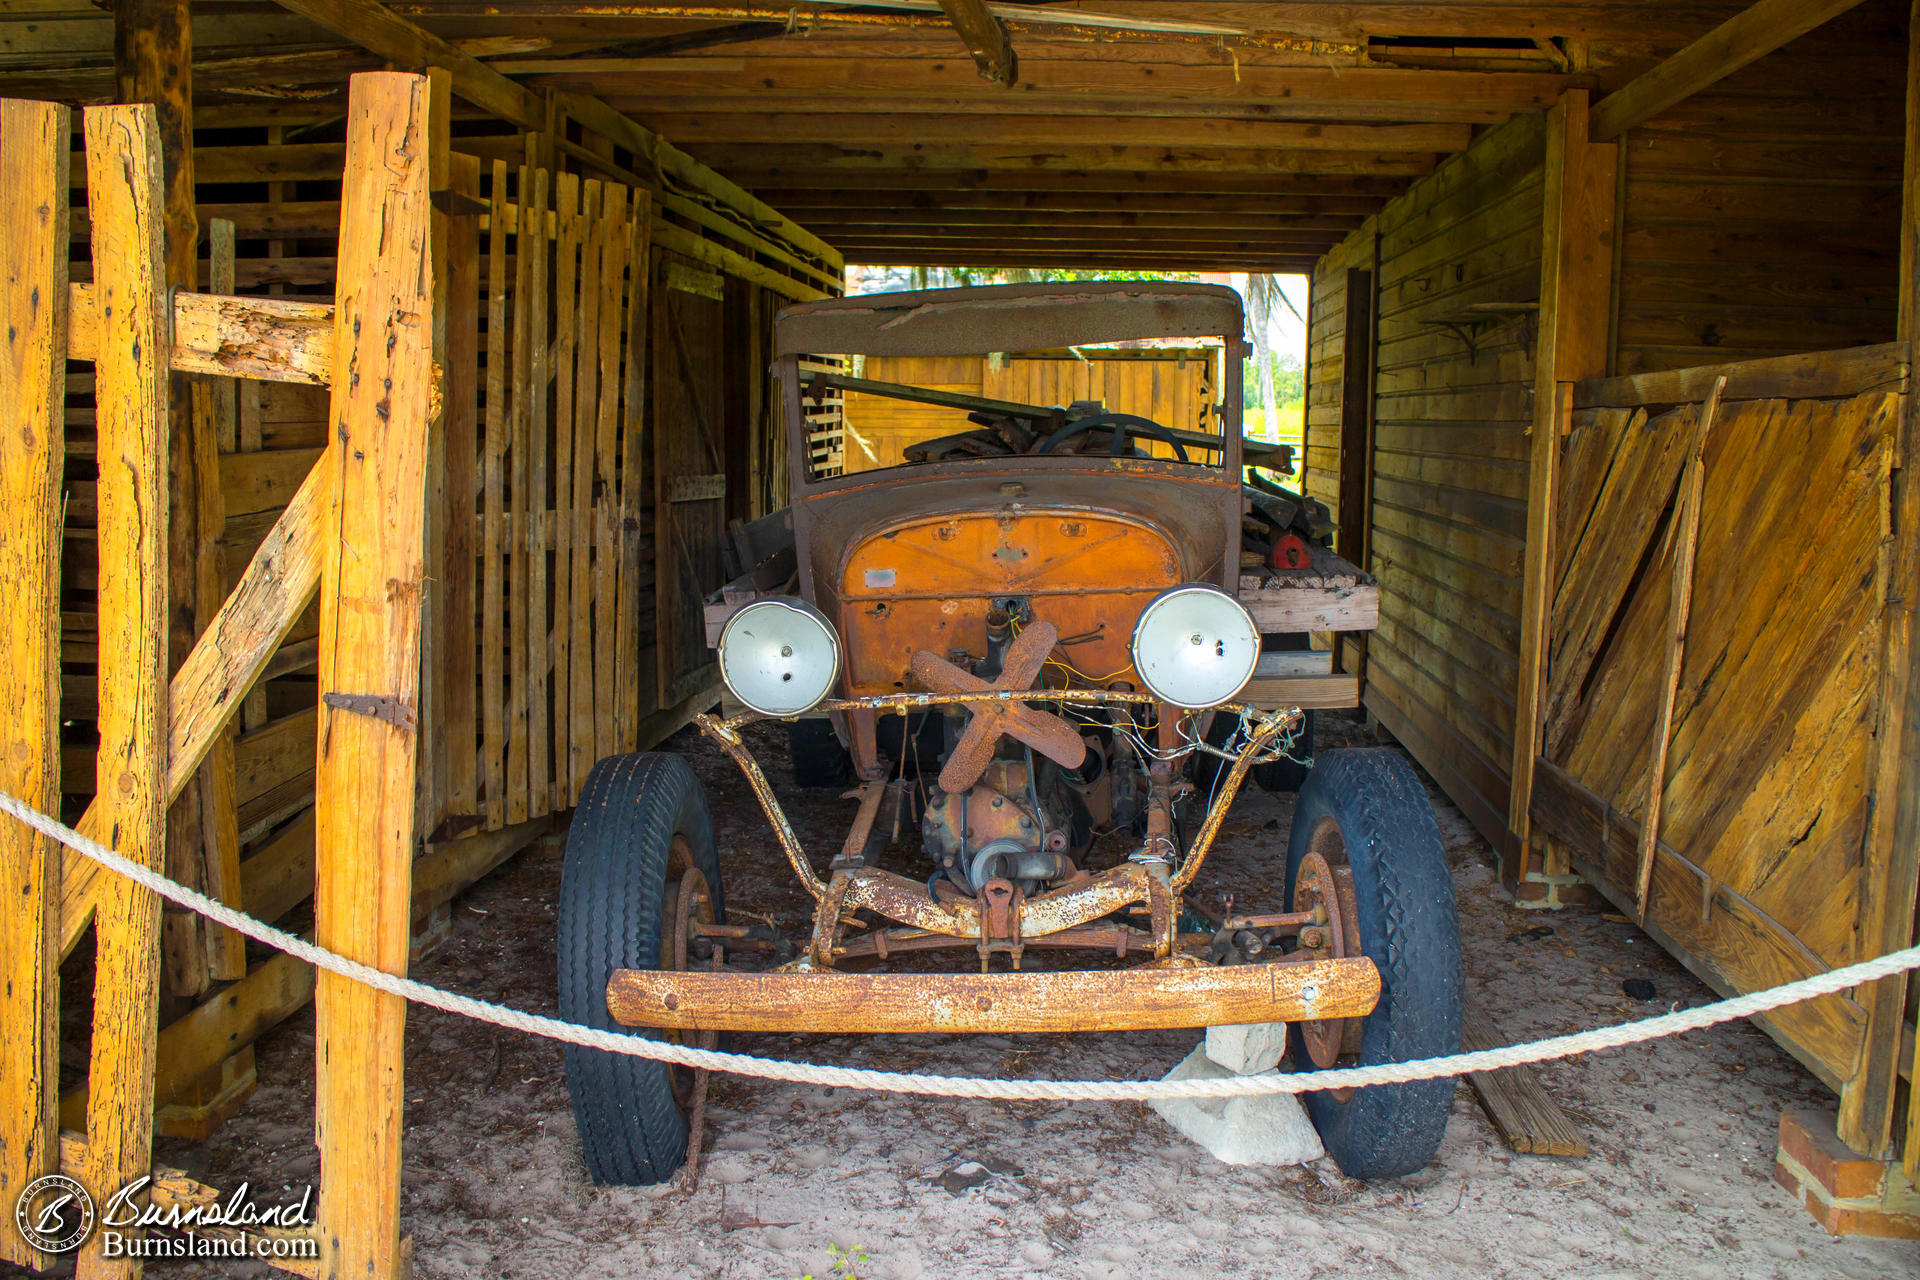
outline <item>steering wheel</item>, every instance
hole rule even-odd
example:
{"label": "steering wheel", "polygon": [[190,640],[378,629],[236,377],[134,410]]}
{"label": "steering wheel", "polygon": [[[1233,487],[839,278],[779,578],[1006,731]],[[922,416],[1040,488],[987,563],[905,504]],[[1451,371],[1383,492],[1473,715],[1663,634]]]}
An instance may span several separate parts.
{"label": "steering wheel", "polygon": [[1033,451],[1038,454],[1052,453],[1063,442],[1093,430],[1109,429],[1112,434],[1109,451],[1111,456],[1120,456],[1122,445],[1129,436],[1144,435],[1158,439],[1171,446],[1180,462],[1187,464],[1190,460],[1184,448],[1168,428],[1141,416],[1123,413],[1099,413],[1074,420],[1041,440]]}

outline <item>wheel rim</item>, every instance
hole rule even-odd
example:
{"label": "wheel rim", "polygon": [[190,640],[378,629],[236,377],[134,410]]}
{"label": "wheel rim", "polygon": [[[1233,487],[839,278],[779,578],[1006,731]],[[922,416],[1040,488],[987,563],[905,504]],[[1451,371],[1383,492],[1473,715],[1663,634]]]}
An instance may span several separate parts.
{"label": "wheel rim", "polygon": [[[696,925],[716,922],[711,887],[693,859],[691,845],[677,834],[670,845],[667,872],[668,886],[662,902],[659,969],[684,973],[693,967],[692,943],[698,935]],[[694,1080],[692,1069],[669,1066],[669,1084],[676,1104],[684,1111],[691,1103]],[[716,1046],[718,1037],[714,1031],[686,1032],[669,1029],[660,1033],[667,1041],[708,1050]],[[723,957],[716,943],[712,963],[717,969]]]}
{"label": "wheel rim", "polygon": [[[1358,923],[1357,900],[1344,842],[1337,823],[1330,816],[1317,822],[1295,877],[1293,911],[1313,911],[1324,920],[1322,946],[1310,949],[1323,958],[1341,959],[1364,954]],[[1303,1046],[1315,1069],[1329,1069],[1342,1058],[1357,1055],[1361,1018],[1307,1020],[1299,1024]],[[1354,1091],[1347,1089],[1331,1091],[1334,1100],[1345,1103]]]}

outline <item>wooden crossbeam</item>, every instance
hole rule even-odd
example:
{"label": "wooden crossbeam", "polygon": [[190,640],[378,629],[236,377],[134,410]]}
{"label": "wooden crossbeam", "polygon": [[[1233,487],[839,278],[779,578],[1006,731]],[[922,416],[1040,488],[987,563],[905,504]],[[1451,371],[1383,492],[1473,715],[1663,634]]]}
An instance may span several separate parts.
{"label": "wooden crossbeam", "polygon": [[[7,521],[0,559],[0,653],[0,702],[8,711],[0,726],[0,788],[47,813],[59,805],[61,486],[64,464],[68,153],[70,111],[62,105],[0,101],[0,270],[0,308],[9,318],[0,348],[0,453],[0,517]],[[58,945],[59,849],[17,822],[0,829],[0,1204],[15,1204],[28,1182],[59,1167],[53,1099],[58,1079]],[[0,1259],[44,1269],[57,1261],[12,1231],[0,1231]]]}
{"label": "wooden crossbeam", "polygon": [[1030,171],[991,161],[976,167],[915,167],[890,170],[809,171],[773,162],[731,170],[764,191],[866,193],[877,199],[898,192],[901,200],[938,199],[944,193],[961,193],[999,199],[1031,195],[1072,203],[1089,195],[1199,198],[1220,195],[1247,197],[1339,196],[1390,199],[1405,189],[1405,177],[1390,175],[1338,174],[1263,175],[1203,172],[1181,174],[1176,188],[1162,173],[1127,171]]}
{"label": "wooden crossbeam", "polygon": [[1620,89],[1597,101],[1592,111],[1592,139],[1607,142],[1855,6],[1860,0],[1759,0],[1754,5],[1726,21]]}
{"label": "wooden crossbeam", "polygon": [[[181,291],[173,296],[173,343],[169,349],[170,369],[177,372],[326,386],[332,375],[333,337],[333,304],[274,297],[235,296]],[[69,358],[94,360],[99,345],[97,312],[92,283],[70,284]]]}
{"label": "wooden crossbeam", "polygon": [[900,170],[918,166],[959,169],[1004,166],[1034,171],[1136,171],[1157,174],[1165,181],[1182,181],[1187,173],[1300,174],[1419,177],[1433,170],[1438,153],[1335,150],[1276,150],[1257,147],[1236,148],[1101,146],[1004,146],[958,142],[920,146],[906,142],[883,146],[837,145],[829,143],[764,144],[743,142],[700,145],[699,152],[706,162],[730,171],[749,170],[783,175],[806,171]]}
{"label": "wooden crossbeam", "polygon": [[[1233,101],[1249,105],[1282,104],[1291,118],[1351,121],[1493,123],[1517,113],[1548,108],[1568,86],[1591,86],[1592,78],[1551,73],[1477,72],[1255,65],[1198,64],[1168,61],[1081,59],[1028,60],[1021,69],[1027,82],[1046,86],[1048,96],[1114,99]],[[683,57],[623,63],[583,60],[572,74],[537,77],[534,83],[566,88],[590,85],[614,108],[644,114],[654,97],[727,96],[756,99],[763,108],[779,110],[787,99],[987,100],[1036,110],[1024,93],[1016,100],[980,82],[967,62],[918,59],[850,58],[824,75],[822,58],[789,55],[766,57]]]}
{"label": "wooden crossbeam", "polygon": [[918,148],[960,145],[971,147],[1068,147],[1082,150],[1095,145],[1213,149],[1254,148],[1324,151],[1436,153],[1462,151],[1472,142],[1473,126],[1462,123],[1352,123],[1206,117],[1158,119],[1119,113],[1106,118],[1060,117],[1028,110],[1020,114],[940,115],[896,113],[704,112],[691,113],[645,112],[645,120],[660,133],[686,145],[718,143],[905,144]]}

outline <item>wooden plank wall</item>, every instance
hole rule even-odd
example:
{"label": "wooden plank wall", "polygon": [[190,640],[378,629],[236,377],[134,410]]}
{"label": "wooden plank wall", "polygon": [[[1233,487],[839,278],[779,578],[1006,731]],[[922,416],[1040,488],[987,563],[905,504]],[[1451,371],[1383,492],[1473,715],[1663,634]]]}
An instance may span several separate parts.
{"label": "wooden plank wall", "polygon": [[1624,374],[1878,343],[1893,338],[1904,124],[1905,4],[1872,0],[1621,136],[1617,296],[1611,372]]}
{"label": "wooden plank wall", "polygon": [[1343,467],[1342,430],[1346,388],[1347,271],[1372,268],[1377,229],[1372,218],[1319,261],[1312,276],[1307,355],[1307,398],[1302,482],[1305,492],[1325,504],[1337,525],[1340,520],[1340,481]]}
{"label": "wooden plank wall", "polygon": [[1365,704],[1418,758],[1497,848],[1505,845],[1524,541],[1534,324],[1525,304],[1538,298],[1544,129],[1541,117],[1521,117],[1492,131],[1470,150],[1447,161],[1330,254],[1316,274],[1310,345],[1310,421],[1308,491],[1338,510],[1347,268],[1366,268],[1378,233],[1378,303],[1370,569],[1381,579],[1381,627],[1368,638]]}
{"label": "wooden plank wall", "polygon": [[[1757,399],[1721,403],[1706,441],[1692,596],[1666,758],[1647,916],[1649,929],[1725,991],[1754,990],[1863,959],[1857,928],[1865,843],[1873,805],[1874,743],[1886,585],[1880,547],[1901,394],[1877,389],[1843,398]],[[1645,826],[1662,673],[1670,642],[1675,506],[1683,459],[1700,421],[1700,406],[1579,409],[1565,444],[1565,483],[1558,519],[1542,771],[1531,808],[1535,823],[1571,848],[1576,866],[1623,904],[1633,901],[1639,867],[1635,840],[1617,835]],[[1858,1004],[1837,997],[1781,1010],[1766,1022],[1771,1032],[1836,1089],[1852,1075],[1867,1017]],[[1793,459],[1796,481],[1782,484],[1781,459]]]}

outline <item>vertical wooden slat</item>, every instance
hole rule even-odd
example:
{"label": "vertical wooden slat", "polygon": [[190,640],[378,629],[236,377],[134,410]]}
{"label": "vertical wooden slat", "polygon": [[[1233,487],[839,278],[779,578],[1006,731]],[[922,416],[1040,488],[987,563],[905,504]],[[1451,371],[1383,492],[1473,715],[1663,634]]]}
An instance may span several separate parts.
{"label": "vertical wooden slat", "polygon": [[[474,526],[479,490],[478,400],[470,378],[479,366],[479,231],[475,217],[455,217],[447,229],[445,267],[447,276],[446,365],[449,372],[446,410],[446,524],[444,580],[446,697],[444,712],[448,812],[463,815],[474,814],[478,748],[475,715],[476,682],[475,591],[476,565]],[[480,195],[479,159],[457,154],[450,157],[450,182],[454,192],[476,198]]]}
{"label": "vertical wooden slat", "polygon": [[551,811],[552,762],[554,758],[550,720],[549,561],[550,530],[549,449],[552,429],[549,414],[548,382],[552,376],[548,335],[549,302],[548,169],[535,169],[531,202],[523,206],[522,251],[531,259],[529,425],[529,558],[527,683],[529,762],[528,817]]}
{"label": "vertical wooden slat", "polygon": [[506,275],[508,200],[506,162],[493,162],[489,197],[486,430],[482,499],[481,648],[482,783],[485,794],[486,827],[491,830],[506,826],[506,780],[507,730],[505,693],[507,620],[510,609],[504,589],[502,560],[508,539],[503,476],[512,416],[508,404],[509,361],[507,344],[508,306]]}
{"label": "vertical wooden slat", "polygon": [[[203,377],[193,384],[194,413],[211,415],[211,422],[195,426],[196,468],[213,481],[200,487],[203,534],[214,542],[212,555],[204,561],[203,592],[205,601],[215,605],[226,596],[226,564],[218,545],[226,527],[217,449],[231,450],[238,444],[236,379]],[[207,785],[201,816],[206,850],[206,891],[227,905],[241,907],[240,850],[233,752],[236,729],[229,723],[211,749],[203,776]],[[239,933],[193,917],[204,941],[208,977],[216,981],[234,981],[246,976],[245,940]],[[235,287],[235,228],[231,219],[215,218],[209,220],[209,289],[215,294],[231,294]]]}
{"label": "vertical wooden slat", "polygon": [[1507,826],[1515,837],[1503,861],[1502,876],[1511,884],[1524,870],[1530,827],[1529,809],[1533,766],[1541,741],[1541,698],[1546,660],[1551,588],[1552,483],[1560,446],[1555,419],[1559,383],[1604,374],[1608,345],[1617,144],[1589,141],[1587,90],[1569,90],[1548,114],[1540,297],[1525,559],[1523,569],[1522,633]]}
{"label": "vertical wooden slat", "polygon": [[[111,843],[124,857],[160,869],[166,844],[168,464],[168,290],[162,261],[160,129],[152,105],[88,108],[84,114],[98,334],[96,363],[98,495],[100,673],[96,805]],[[89,1090],[85,1182],[98,1198],[145,1172],[150,1162],[155,1039],[158,1029],[160,900],[150,890],[111,876],[97,889],[95,982],[88,1080],[104,1086]],[[136,1275],[137,1262],[105,1259],[97,1233],[80,1253],[81,1276]]]}
{"label": "vertical wooden slat", "polygon": [[583,285],[579,301],[580,331],[580,388],[573,431],[576,438],[573,484],[576,500],[570,537],[578,548],[570,591],[576,640],[571,678],[573,699],[572,732],[556,744],[573,789],[582,786],[593,756],[595,704],[593,699],[592,654],[597,638],[592,632],[589,534],[597,414],[600,401],[618,388],[607,383],[601,363],[599,336],[610,323],[617,325],[617,317],[605,314],[602,304],[610,226],[606,196],[615,188],[589,180],[584,197],[588,234],[583,244]]}
{"label": "vertical wooden slat", "polygon": [[1636,913],[1643,927],[1646,921],[1666,778],[1666,770],[1674,708],[1678,690],[1693,592],[1694,571],[1704,486],[1704,453],[1726,382],[1724,375],[1716,381],[1698,416],[1684,468],[1675,513],[1676,522],[1671,567],[1669,626],[1665,648],[1662,693],[1651,742],[1647,804],[1640,831],[1635,892]]}
{"label": "vertical wooden slat", "polygon": [[[64,463],[64,401],[68,284],[68,179],[71,125],[67,107],[6,99],[0,103],[0,306],[9,320],[0,341],[0,380],[9,390],[0,400],[0,548],[0,648],[7,660],[0,667],[0,788],[47,813],[59,812],[61,482]],[[57,847],[19,823],[0,823],[0,1206],[14,1206],[27,1182],[58,1168],[58,923],[61,882]],[[48,1267],[55,1259],[34,1249],[15,1231],[0,1230],[0,1259],[35,1267]]]}
{"label": "vertical wooden slat", "polygon": [[[576,330],[582,335],[579,301],[583,284],[591,280],[592,265],[580,261],[581,242],[587,223],[582,219],[579,175],[556,175],[555,331],[554,352],[554,539],[552,655],[553,659],[552,693],[556,792],[567,792],[567,744],[573,707],[569,687],[571,647],[586,642],[586,636],[573,634],[570,601],[573,557],[585,554],[572,537],[575,389],[577,381]],[[555,808],[569,807],[571,792],[556,800]]]}
{"label": "vertical wooden slat", "polygon": [[[208,238],[209,292],[228,296],[235,292],[235,225],[231,219],[215,217],[208,221]],[[238,451],[237,380],[229,378],[211,379],[214,398],[214,428],[218,451],[223,454]]]}
{"label": "vertical wooden slat", "polygon": [[531,386],[532,280],[533,263],[531,218],[532,168],[523,165],[518,171],[518,218],[514,240],[515,286],[513,290],[511,434],[506,444],[511,510],[507,531],[509,546],[508,605],[510,621],[505,803],[507,823],[526,821],[528,814],[529,742],[528,738],[529,630],[528,620],[529,470],[533,391]]}
{"label": "vertical wooden slat", "polygon": [[[620,385],[620,287],[629,237],[626,191],[610,184],[606,189],[599,329],[600,403],[593,462],[590,517],[594,550],[592,597],[592,686],[596,692],[586,724],[590,731],[574,756],[575,789],[584,785],[585,773],[596,759],[616,752],[613,712],[615,704],[612,642],[617,620],[614,541],[612,512]],[[582,680],[582,664],[576,663],[575,681]],[[589,516],[587,502],[579,504],[583,517]]]}
{"label": "vertical wooden slat", "polygon": [[647,369],[650,263],[651,202],[648,192],[635,190],[631,213],[626,292],[617,518],[619,555],[615,636],[615,710],[617,751],[636,751],[641,688],[653,681],[652,666],[641,662],[639,615],[643,497],[650,481],[641,473],[646,452]]}
{"label": "vertical wooden slat", "polygon": [[[431,402],[425,482],[426,562],[431,568],[422,580],[421,613],[421,674],[417,717],[420,734],[441,747],[421,758],[416,801],[416,829],[430,834],[444,818],[448,760],[443,713],[447,667],[444,655],[446,523],[446,374],[452,367],[446,358],[446,318],[448,274],[443,268],[433,275],[431,357],[442,386]],[[448,189],[450,158],[449,126],[452,76],[444,67],[426,68],[429,85],[428,180],[432,191]],[[436,206],[430,218],[430,261],[445,266],[449,214]]]}
{"label": "vertical wooden slat", "polygon": [[[354,75],[350,91],[335,314],[336,376],[331,390],[329,448],[321,462],[333,475],[320,594],[319,714],[316,765],[315,937],[318,944],[389,972],[405,973],[408,953],[415,805],[421,609],[425,546],[425,473],[433,382],[429,85],[426,78],[389,72]],[[403,1274],[399,1233],[405,1001],[323,972],[316,991],[316,1124],[322,1174],[317,1221],[322,1276],[384,1279]],[[403,724],[326,704],[327,693],[389,698]]]}

